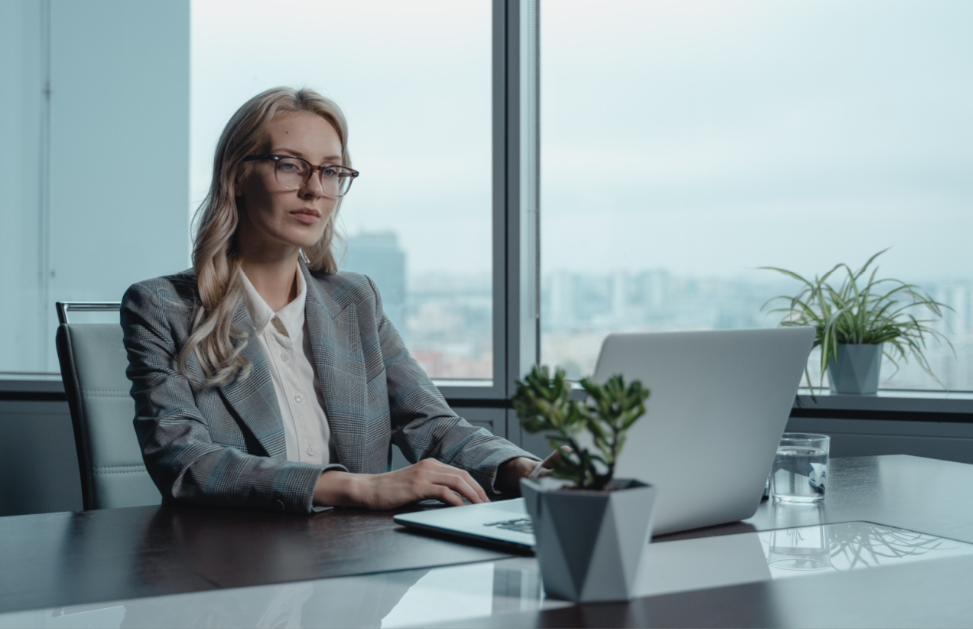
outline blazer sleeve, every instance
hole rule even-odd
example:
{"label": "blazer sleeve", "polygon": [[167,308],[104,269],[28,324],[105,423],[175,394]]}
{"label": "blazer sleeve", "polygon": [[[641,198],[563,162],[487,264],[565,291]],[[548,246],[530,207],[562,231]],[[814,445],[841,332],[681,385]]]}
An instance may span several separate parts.
{"label": "blazer sleeve", "polygon": [[434,458],[450,465],[467,470],[487,492],[499,493],[495,486],[498,467],[505,462],[518,457],[538,458],[510,442],[468,422],[454,413],[439,391],[407,349],[399,334],[383,310],[380,293],[372,280],[367,278],[375,295],[375,314],[381,351],[385,368],[392,428],[392,442],[396,444],[411,463],[426,458]]}
{"label": "blazer sleeve", "polygon": [[131,394],[135,401],[134,424],[147,470],[167,502],[254,508],[305,513],[321,510],[312,505],[314,486],[321,473],[328,469],[345,469],[341,466],[321,466],[250,454],[238,448],[214,443],[211,438],[210,425],[218,411],[215,401],[207,404],[207,411],[198,407],[190,380],[176,369],[179,348],[174,339],[187,337],[191,311],[165,280],[152,280],[131,286],[122,299],[121,321],[129,364],[126,374],[132,382]]}

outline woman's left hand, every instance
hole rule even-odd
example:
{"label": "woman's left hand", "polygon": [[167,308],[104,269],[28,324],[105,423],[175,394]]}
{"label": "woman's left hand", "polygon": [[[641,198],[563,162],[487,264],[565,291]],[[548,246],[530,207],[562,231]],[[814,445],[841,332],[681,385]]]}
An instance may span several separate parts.
{"label": "woman's left hand", "polygon": [[[498,469],[497,480],[496,484],[498,489],[504,492],[519,493],[519,487],[520,479],[529,477],[536,467],[543,464],[541,462],[524,457],[519,457],[503,463]],[[550,462],[546,462],[545,467],[550,468]]]}

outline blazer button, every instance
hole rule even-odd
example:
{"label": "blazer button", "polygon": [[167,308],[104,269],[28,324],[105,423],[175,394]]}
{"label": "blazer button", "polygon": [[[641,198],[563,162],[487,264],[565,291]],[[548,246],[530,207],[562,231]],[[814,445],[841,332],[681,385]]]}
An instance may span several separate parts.
{"label": "blazer button", "polygon": [[285,510],[285,506],[284,502],[279,499],[277,499],[274,504],[275,508],[279,511],[283,511]]}

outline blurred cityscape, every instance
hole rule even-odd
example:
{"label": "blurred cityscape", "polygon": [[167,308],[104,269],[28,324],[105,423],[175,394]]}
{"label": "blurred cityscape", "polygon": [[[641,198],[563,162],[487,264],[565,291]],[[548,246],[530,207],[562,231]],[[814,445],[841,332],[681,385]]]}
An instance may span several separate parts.
{"label": "blurred cityscape", "polygon": [[[593,373],[603,339],[610,332],[635,331],[671,331],[774,327],[780,322],[783,314],[770,311],[788,304],[782,300],[766,303],[775,296],[795,294],[798,284],[765,271],[754,271],[746,276],[730,279],[678,277],[663,269],[598,275],[555,273],[542,277],[542,363],[563,366],[573,379]],[[973,282],[927,283],[921,287],[936,300],[950,307],[933,327],[949,339],[954,348],[933,338],[928,338],[925,354],[934,372],[950,390],[973,391]],[[934,389],[942,387],[913,360],[895,365],[886,361],[882,369],[882,387],[896,389]],[[814,353],[809,363],[809,372],[815,385],[820,382],[819,353]],[[913,312],[921,320],[929,312],[917,309]]]}
{"label": "blurred cityscape", "polygon": [[[782,316],[769,311],[783,302],[767,303],[773,297],[794,292],[796,283],[768,272],[756,271],[734,279],[681,277],[661,268],[607,274],[551,273],[542,277],[542,363],[564,367],[572,379],[592,374],[603,338],[611,332],[696,330],[775,327]],[[393,232],[359,234],[349,238],[344,268],[369,275],[380,288],[386,313],[405,339],[412,354],[432,378],[443,379],[476,379],[492,377],[492,300],[490,275],[459,275],[446,273],[407,275],[407,257]],[[936,299],[952,308],[935,327],[951,340],[956,353],[945,344],[930,338],[925,353],[936,375],[952,391],[973,391],[973,282],[925,283],[921,287]],[[884,364],[882,387],[898,389],[936,389],[940,386],[913,361],[898,365]],[[808,363],[813,382],[818,382],[819,372],[813,359]]]}
{"label": "blurred cityscape", "polygon": [[347,248],[342,269],[366,274],[375,281],[381,293],[384,310],[405,341],[413,356],[430,376],[439,379],[491,379],[493,374],[491,278],[489,274],[467,276],[452,274],[448,272],[411,276],[407,284],[407,259],[394,232],[366,232],[347,237]]}

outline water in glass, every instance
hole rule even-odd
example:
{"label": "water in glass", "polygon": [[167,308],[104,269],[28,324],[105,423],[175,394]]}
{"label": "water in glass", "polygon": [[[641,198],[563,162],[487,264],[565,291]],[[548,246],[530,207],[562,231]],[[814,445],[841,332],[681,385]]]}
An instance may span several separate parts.
{"label": "water in glass", "polygon": [[778,502],[814,504],[823,501],[827,475],[828,451],[816,448],[801,446],[782,446],[777,452],[771,479],[771,488],[774,501]]}

